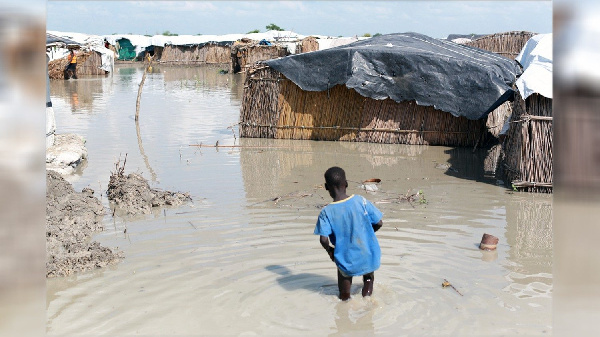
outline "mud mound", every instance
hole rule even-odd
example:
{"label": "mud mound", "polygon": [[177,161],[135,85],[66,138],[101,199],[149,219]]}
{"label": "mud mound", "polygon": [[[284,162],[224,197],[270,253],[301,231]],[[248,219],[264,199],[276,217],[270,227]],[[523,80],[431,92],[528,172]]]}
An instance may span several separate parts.
{"label": "mud mound", "polygon": [[112,174],[110,178],[107,193],[109,200],[115,202],[116,206],[128,213],[132,215],[141,214],[147,214],[151,213],[153,207],[158,207],[166,205],[173,206],[177,206],[191,200],[189,193],[172,192],[155,189],[151,189],[147,181],[140,174],[132,173],[126,176],[121,169]]}
{"label": "mud mound", "polygon": [[115,262],[124,256],[120,252],[116,253],[108,248],[102,246],[97,242],[89,242],[94,232],[104,230],[100,222],[105,211],[100,201],[93,196],[93,190],[85,189],[81,192],[76,192],[71,185],[58,173],[48,170],[47,175],[46,208],[46,231],[47,253],[46,267],[47,277],[64,276],[77,272],[105,266]]}

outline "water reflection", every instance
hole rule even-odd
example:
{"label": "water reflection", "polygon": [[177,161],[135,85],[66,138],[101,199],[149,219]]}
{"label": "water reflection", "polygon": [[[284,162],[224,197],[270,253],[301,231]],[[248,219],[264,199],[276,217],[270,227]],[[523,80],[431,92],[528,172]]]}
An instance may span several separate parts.
{"label": "water reflection", "polygon": [[138,143],[139,150],[141,155],[148,170],[150,172],[152,181],[155,182],[157,181],[157,176],[155,172],[150,165],[149,162],[148,158],[144,150],[142,142],[140,130],[139,121],[135,121],[136,127],[136,131]]}
{"label": "water reflection", "polygon": [[53,104],[58,102],[57,100],[63,101],[69,108],[72,113],[87,113],[94,112],[94,106],[95,100],[104,96],[108,92],[105,92],[108,88],[101,83],[109,82],[102,78],[80,78],[82,79],[70,80],[54,80],[50,82],[51,93]]}
{"label": "water reflection", "polygon": [[516,296],[523,298],[542,297],[550,298],[552,290],[552,258],[553,254],[552,225],[552,201],[551,196],[540,194],[516,195],[507,203],[507,217],[506,235],[507,243],[510,247],[508,251],[510,263],[506,263],[506,268],[511,271],[508,276],[512,283],[507,289]]}
{"label": "water reflection", "polygon": [[139,84],[138,76],[139,77],[142,75],[144,70],[142,65],[134,66],[136,65],[115,65],[115,76],[121,84],[131,84],[136,81]]}
{"label": "water reflection", "polygon": [[179,85],[179,87],[184,87],[194,89],[198,91],[207,90],[220,90],[225,89],[231,93],[231,97],[236,100],[241,100],[243,89],[243,74],[236,74],[222,73],[222,68],[210,66],[191,67],[157,65],[152,67],[151,75],[161,74],[166,87],[167,86]]}
{"label": "water reflection", "polygon": [[[283,186],[288,185],[290,181],[299,182],[299,186],[310,187],[324,183],[322,176],[328,167],[335,165],[343,167],[347,171],[348,179],[352,183],[358,183],[370,178],[388,177],[386,183],[393,181],[400,181],[405,182],[416,176],[421,180],[435,172],[434,168],[433,159],[426,155],[429,150],[429,146],[416,146],[397,144],[384,144],[349,142],[335,142],[303,141],[274,139],[244,138],[239,140],[240,147],[240,161],[245,184],[247,197],[251,199],[291,192]],[[413,180],[414,184],[403,184],[400,190],[403,194],[409,185],[420,186],[420,181]],[[431,161],[430,170],[424,171],[421,166],[423,162]],[[367,175],[357,176],[358,172],[371,172]],[[438,147],[434,156],[443,155]],[[398,165],[402,165],[402,169],[398,170]]]}

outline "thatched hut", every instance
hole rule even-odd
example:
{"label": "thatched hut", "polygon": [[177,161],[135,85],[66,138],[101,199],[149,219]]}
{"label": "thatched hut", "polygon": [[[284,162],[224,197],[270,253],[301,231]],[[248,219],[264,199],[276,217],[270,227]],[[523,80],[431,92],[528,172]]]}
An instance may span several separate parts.
{"label": "thatched hut", "polygon": [[[526,43],[535,33],[523,31],[512,31],[482,36],[466,42],[463,44],[470,46],[493,52],[513,60],[520,52]],[[491,134],[498,139],[503,125],[510,117],[512,113],[512,102],[506,102],[488,115],[486,126]]]}
{"label": "thatched hut", "polygon": [[[78,77],[82,75],[105,75],[109,72],[102,69],[102,54],[96,51],[91,50],[77,53],[77,64],[76,71]],[[49,79],[65,79],[64,71],[68,63],[67,56],[62,58],[50,61],[48,65]]]}
{"label": "thatched hut", "polygon": [[287,48],[283,46],[275,44],[260,44],[254,41],[248,39],[244,39],[235,42],[231,49],[231,71],[237,73],[246,70],[256,63],[260,61],[268,60],[289,55],[290,54]]}
{"label": "thatched hut", "polygon": [[352,141],[460,146],[475,146],[485,133],[485,117],[513,93],[511,86],[520,70],[515,62],[481,50],[435,39],[415,33],[385,35],[339,47],[262,62],[248,71],[244,88],[240,117],[240,137],[249,137]]}
{"label": "thatched hut", "polygon": [[520,52],[529,39],[537,34],[536,33],[524,31],[512,31],[508,32],[498,33],[477,38],[464,44],[492,52],[514,60]]}
{"label": "thatched hut", "polygon": [[225,43],[210,42],[206,43],[187,45],[178,45],[168,44],[163,47],[158,46],[154,46],[154,57],[159,63],[180,65],[225,64],[229,64],[231,61],[231,42]]}
{"label": "thatched hut", "polygon": [[295,54],[296,53],[297,54],[319,50],[319,44],[317,38],[316,38],[312,36],[308,36],[301,40],[296,46]]}
{"label": "thatched hut", "polygon": [[517,189],[533,192],[552,192],[553,182],[553,159],[552,74],[552,34],[545,34],[531,38],[517,58],[525,70],[515,85],[520,89],[515,94],[512,115],[503,145],[504,159],[504,170],[507,182]]}

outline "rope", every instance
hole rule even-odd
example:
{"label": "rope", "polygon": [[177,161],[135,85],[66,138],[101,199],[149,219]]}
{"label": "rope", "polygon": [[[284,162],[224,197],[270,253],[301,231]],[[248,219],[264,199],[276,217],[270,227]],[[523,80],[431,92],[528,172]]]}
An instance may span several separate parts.
{"label": "rope", "polygon": [[512,121],[510,122],[513,123],[527,122],[531,120],[538,121],[553,121],[553,117],[551,116],[543,116],[527,115],[523,115],[520,120]]}
{"label": "rope", "polygon": [[318,129],[322,130],[327,129],[334,130],[357,131],[362,131],[381,132],[404,133],[435,133],[458,134],[470,134],[473,132],[459,131],[445,131],[423,130],[405,130],[385,128],[366,128],[352,127],[330,126],[308,126],[274,125],[259,124],[246,122],[241,122],[237,124],[248,127],[264,127],[286,129],[307,129],[309,130]]}

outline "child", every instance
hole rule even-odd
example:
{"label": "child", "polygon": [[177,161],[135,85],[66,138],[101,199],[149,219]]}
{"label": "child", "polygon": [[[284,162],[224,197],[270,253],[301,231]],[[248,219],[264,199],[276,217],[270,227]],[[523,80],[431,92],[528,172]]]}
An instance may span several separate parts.
{"label": "child", "polygon": [[[338,167],[331,167],[325,173],[325,187],[334,201],[323,208],[320,214],[313,234],[320,235],[320,243],[337,266],[337,271],[339,294],[340,299],[344,301],[349,299],[353,276],[363,276],[362,296],[370,296],[373,290],[374,272],[380,265],[381,250],[375,232],[382,227],[382,213],[371,203],[361,196],[355,195],[347,196],[346,191],[348,185],[344,170]],[[330,240],[333,247],[329,246]]]}

